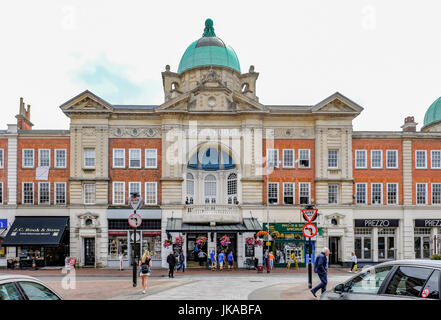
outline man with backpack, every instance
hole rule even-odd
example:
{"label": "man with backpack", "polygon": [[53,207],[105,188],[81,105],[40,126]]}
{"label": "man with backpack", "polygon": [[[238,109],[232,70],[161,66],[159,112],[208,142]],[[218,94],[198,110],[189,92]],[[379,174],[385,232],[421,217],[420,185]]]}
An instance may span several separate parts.
{"label": "man with backpack", "polygon": [[326,290],[328,265],[327,258],[329,255],[329,250],[326,246],[322,251],[316,258],[314,266],[314,272],[317,273],[320,279],[320,284],[315,287],[311,290],[311,293],[316,297],[316,293],[320,288],[322,295]]}

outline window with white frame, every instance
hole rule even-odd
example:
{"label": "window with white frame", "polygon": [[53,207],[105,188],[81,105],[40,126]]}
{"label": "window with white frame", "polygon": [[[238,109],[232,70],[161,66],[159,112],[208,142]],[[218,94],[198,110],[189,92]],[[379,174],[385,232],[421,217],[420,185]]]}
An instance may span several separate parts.
{"label": "window with white frame", "polygon": [[299,149],[298,152],[299,168],[310,168],[310,149]]}
{"label": "window with white frame", "polygon": [[287,182],[283,183],[283,203],[291,205],[295,203],[294,198],[294,183],[290,182]]}
{"label": "window with white frame", "polygon": [[367,168],[367,150],[356,150],[355,153],[355,167],[358,168]]}
{"label": "window with white frame", "polygon": [[396,183],[387,183],[387,204],[392,205],[398,204],[398,184]]}
{"label": "window with white frame", "polygon": [[431,168],[434,169],[440,169],[441,167],[441,150],[432,150],[431,153]]}
{"label": "window with white frame", "polygon": [[237,177],[236,173],[230,173],[227,178],[227,194],[228,198],[227,200],[228,204],[237,204]]}
{"label": "window with white frame", "polygon": [[187,173],[186,190],[187,195],[186,200],[186,204],[192,204],[194,203],[195,187],[194,189],[195,183],[193,174],[189,173]]}
{"label": "window with white frame", "polygon": [[356,183],[356,204],[367,204],[367,183]]}
{"label": "window with white frame", "polygon": [[389,168],[398,168],[398,150],[387,150],[386,157],[386,167]]}
{"label": "window with white frame", "polygon": [[269,183],[268,184],[268,203],[271,204],[278,204],[278,189],[279,185],[280,184],[271,182]]}
{"label": "window with white frame", "polygon": [[299,203],[302,204],[310,204],[310,183],[299,183]]}
{"label": "window with white frame", "polygon": [[217,183],[216,178],[215,176],[210,174],[205,177],[204,182],[204,187],[205,203],[207,204],[212,203],[216,203],[217,191]]}
{"label": "window with white frame", "polygon": [[94,204],[95,202],[95,184],[84,184],[84,204]]}
{"label": "window with white frame", "polygon": [[49,182],[39,182],[38,185],[38,203],[41,204],[50,204],[50,186]]}
{"label": "window with white frame", "polygon": [[3,168],[4,166],[4,149],[0,149],[0,168]]}
{"label": "window with white frame", "polygon": [[278,149],[267,149],[267,159],[268,167],[271,168],[278,167]]}
{"label": "window with white frame", "polygon": [[328,150],[328,168],[338,168],[338,150]]}
{"label": "window with white frame", "polygon": [[142,195],[141,190],[141,182],[129,182],[129,195],[127,196],[131,197],[133,193],[137,193],[140,197]]}
{"label": "window with white frame", "polygon": [[95,149],[91,148],[85,148],[84,151],[84,168],[95,168]]}
{"label": "window with white frame", "polygon": [[382,150],[371,150],[371,168],[381,168],[383,167]]}
{"label": "window with white frame", "polygon": [[66,204],[66,183],[64,182],[56,182],[54,183],[55,193],[55,204],[58,205]]}
{"label": "window with white frame", "polygon": [[3,182],[0,182],[0,204],[3,204]]}
{"label": "window with white frame", "polygon": [[328,187],[328,204],[337,204],[338,202],[338,185],[336,184],[329,184]]}
{"label": "window with white frame", "polygon": [[294,149],[283,149],[283,167],[286,168],[294,168]]}
{"label": "window with white frame", "polygon": [[441,204],[441,183],[432,183],[432,189],[431,187],[432,195],[432,204],[434,205]]}
{"label": "window with white frame", "polygon": [[425,183],[417,183],[416,186],[416,203],[419,204],[427,204],[427,184]]}
{"label": "window with white frame", "polygon": [[34,166],[34,149],[23,149],[22,152],[22,167],[25,168],[33,168]]}
{"label": "window with white frame", "polygon": [[383,202],[383,184],[379,183],[372,183],[371,186],[371,199],[372,204],[382,204]]}
{"label": "window with white frame", "polygon": [[38,160],[39,166],[45,166],[50,167],[50,149],[39,149],[39,155],[38,153],[39,158]]}
{"label": "window with white frame", "polygon": [[141,149],[129,149],[129,168],[141,168]]}
{"label": "window with white frame", "polygon": [[157,149],[145,149],[145,168],[157,168]]}
{"label": "window with white frame", "polygon": [[145,204],[148,205],[156,205],[157,203],[157,183],[155,182],[146,182],[145,185],[146,196],[145,200]]}
{"label": "window with white frame", "polygon": [[22,193],[22,203],[25,204],[33,204],[34,202],[34,184],[31,182],[23,182]]}
{"label": "window with white frame", "polygon": [[66,167],[67,149],[56,149],[55,152],[55,167],[58,168],[66,168]]}
{"label": "window with white frame", "polygon": [[426,169],[427,167],[427,163],[426,150],[416,150],[415,154],[416,164],[416,168],[419,169]]}
{"label": "window with white frame", "polygon": [[113,198],[112,203],[115,204],[125,204],[125,182],[113,182]]}
{"label": "window with white frame", "polygon": [[125,168],[125,149],[118,149],[114,148],[113,151],[113,168]]}

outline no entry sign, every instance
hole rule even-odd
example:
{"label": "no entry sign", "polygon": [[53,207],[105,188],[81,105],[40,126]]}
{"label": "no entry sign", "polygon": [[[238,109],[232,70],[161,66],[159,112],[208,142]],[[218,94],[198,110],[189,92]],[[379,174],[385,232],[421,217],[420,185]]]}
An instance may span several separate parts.
{"label": "no entry sign", "polygon": [[306,238],[311,238],[317,235],[318,231],[318,229],[316,225],[309,223],[305,225],[302,230],[303,234]]}

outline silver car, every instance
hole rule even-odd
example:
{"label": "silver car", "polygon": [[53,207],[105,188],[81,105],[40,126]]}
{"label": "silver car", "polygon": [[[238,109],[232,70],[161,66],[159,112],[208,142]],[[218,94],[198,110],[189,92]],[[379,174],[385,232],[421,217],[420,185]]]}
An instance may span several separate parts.
{"label": "silver car", "polygon": [[0,274],[0,300],[62,300],[61,296],[43,282],[33,277],[21,275],[12,275]]}
{"label": "silver car", "polygon": [[433,260],[398,260],[379,264],[363,270],[345,282],[337,285],[331,290],[326,292],[320,296],[321,300],[423,300],[441,299],[440,295],[441,281],[441,261]]}

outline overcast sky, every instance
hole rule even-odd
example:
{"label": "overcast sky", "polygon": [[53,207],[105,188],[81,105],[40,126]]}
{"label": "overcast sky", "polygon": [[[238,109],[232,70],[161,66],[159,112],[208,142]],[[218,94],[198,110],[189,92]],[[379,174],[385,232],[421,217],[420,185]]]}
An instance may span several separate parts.
{"label": "overcast sky", "polygon": [[31,121],[35,124],[34,129],[68,129],[68,119],[59,109],[60,105],[87,88],[112,104],[161,104],[163,100],[161,73],[168,63],[175,72],[187,45],[202,36],[205,18],[213,18],[216,35],[234,48],[240,61],[242,72],[247,72],[251,64],[259,74],[257,93],[262,104],[290,104],[295,105],[314,104],[338,91],[362,106],[364,110],[354,122],[354,130],[400,130],[405,116],[414,115],[421,129],[425,112],[432,102],[441,96],[441,0],[408,1],[400,0],[377,1],[373,0],[245,1],[192,1],[80,1],[76,0],[32,1],[21,0],[0,2],[0,129],[6,129],[6,123],[15,123],[21,96],[31,107]]}

